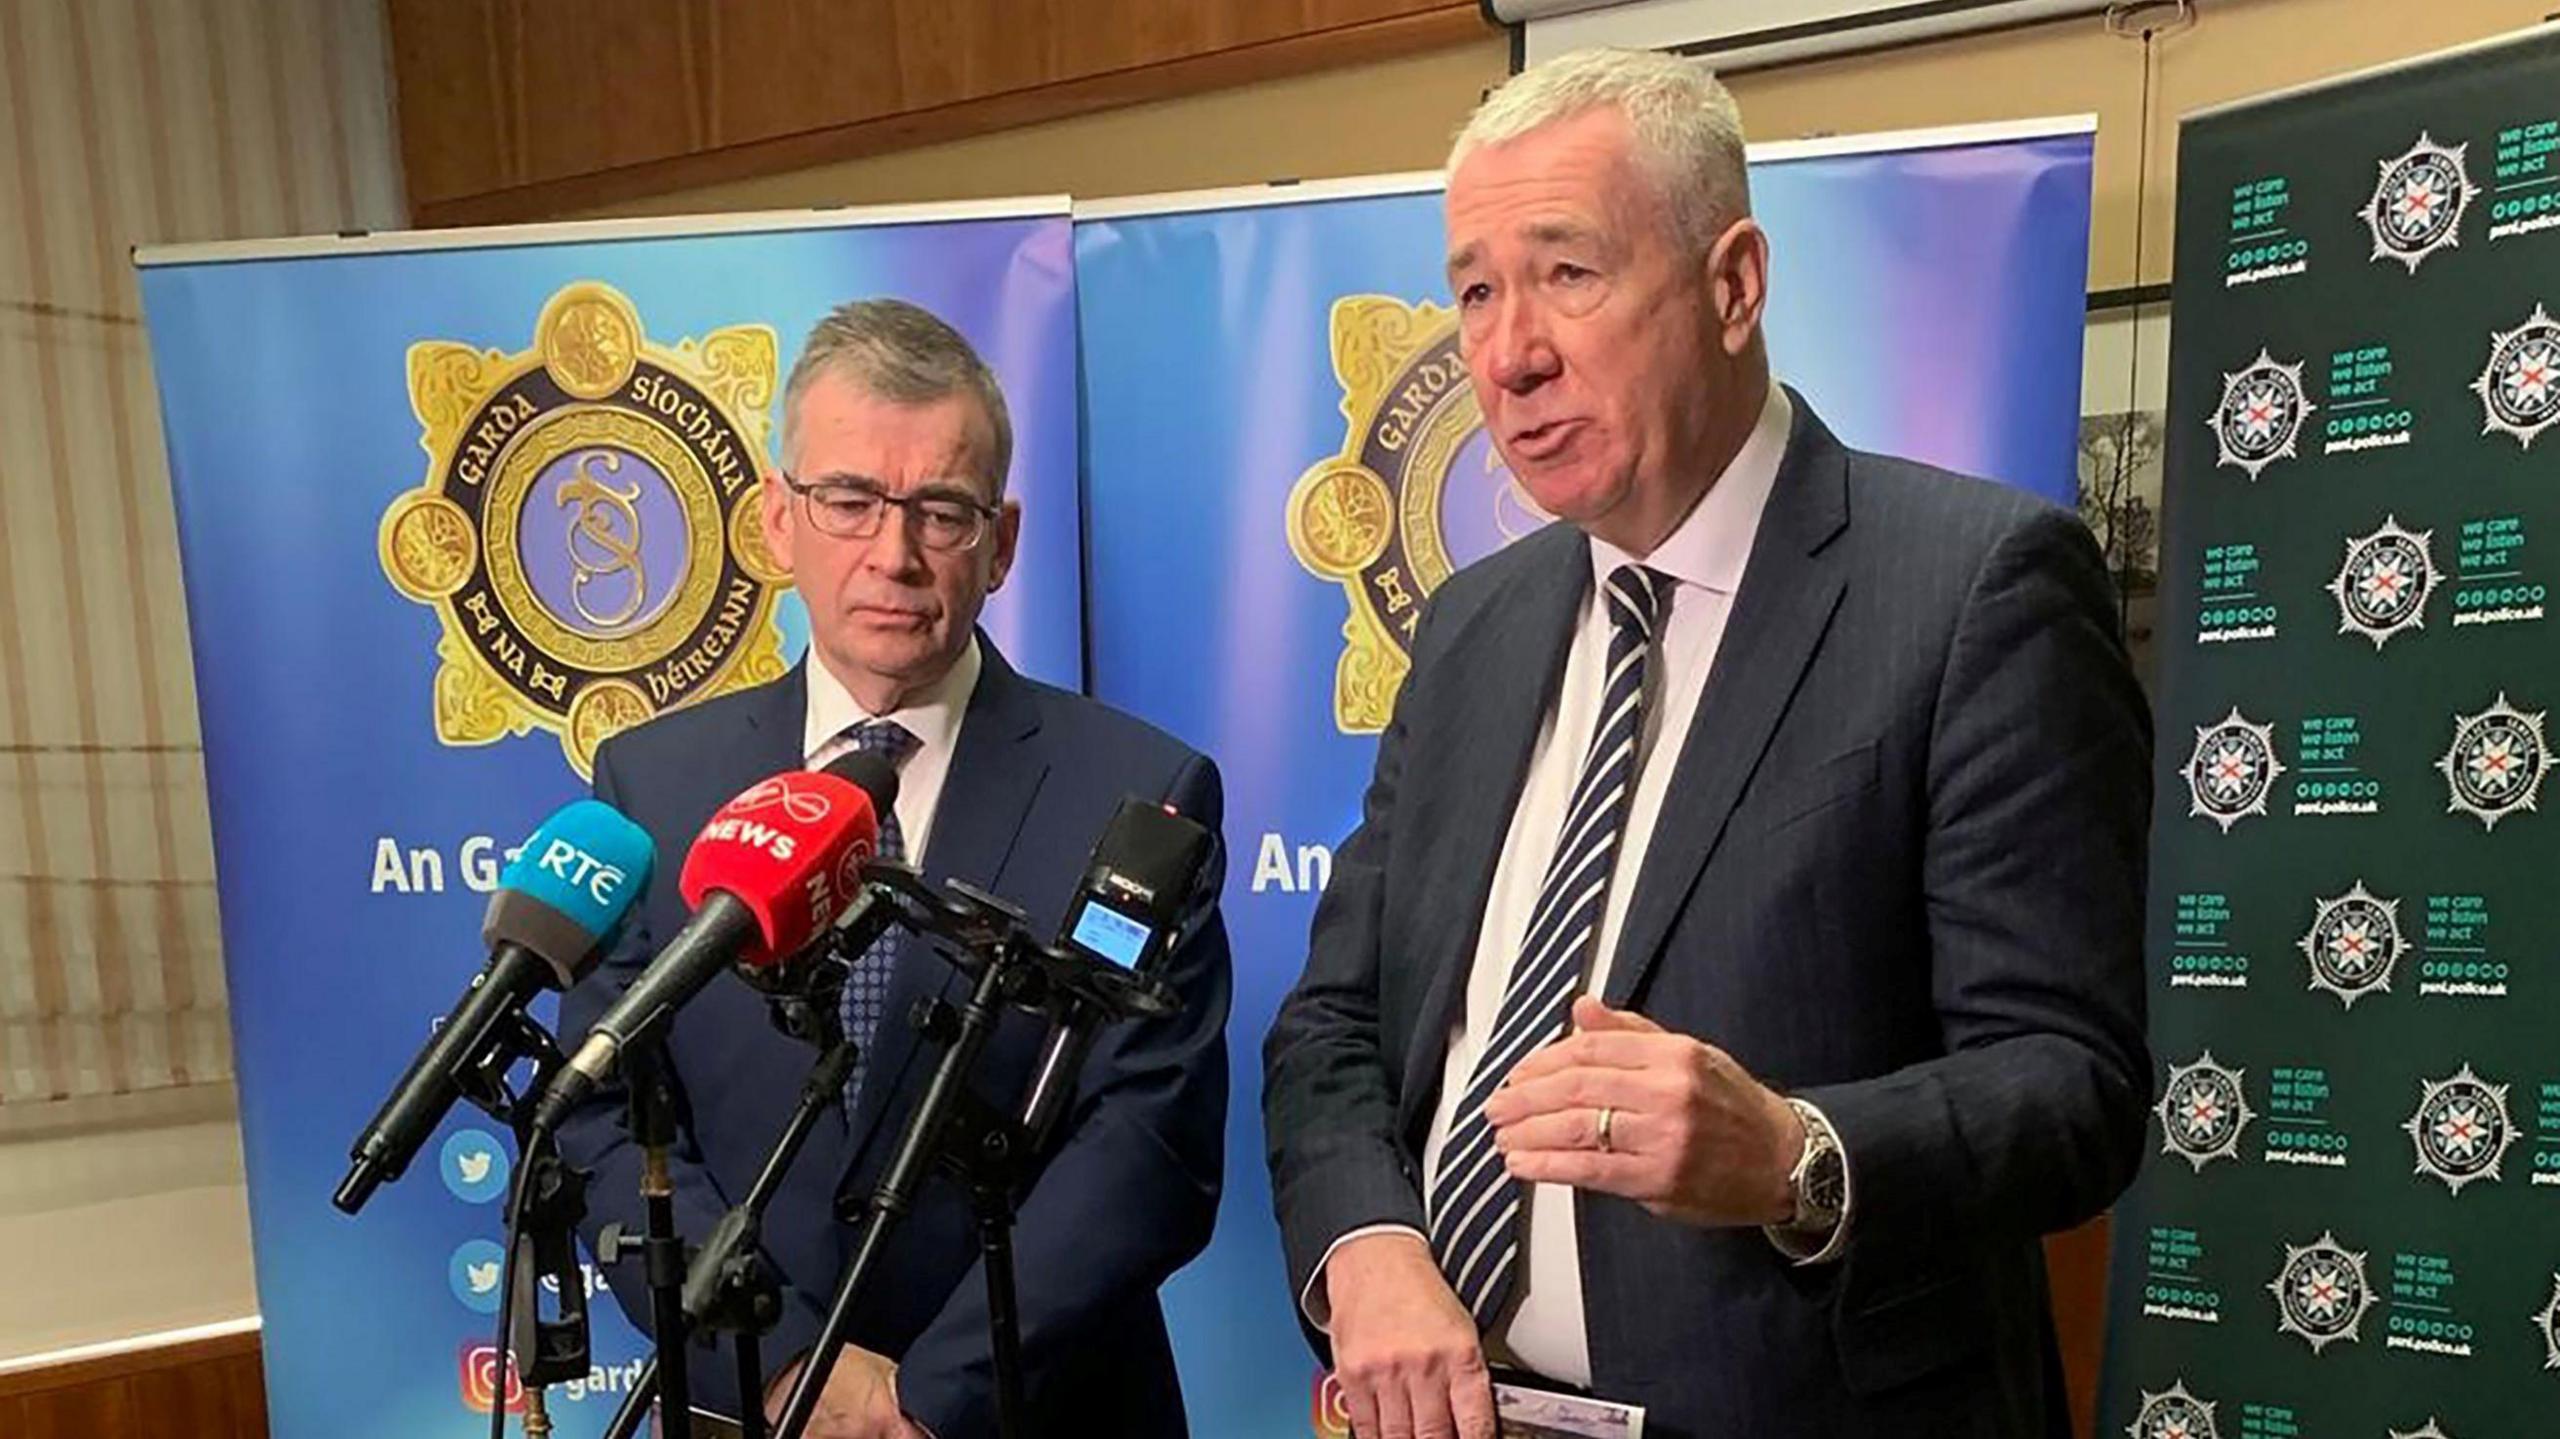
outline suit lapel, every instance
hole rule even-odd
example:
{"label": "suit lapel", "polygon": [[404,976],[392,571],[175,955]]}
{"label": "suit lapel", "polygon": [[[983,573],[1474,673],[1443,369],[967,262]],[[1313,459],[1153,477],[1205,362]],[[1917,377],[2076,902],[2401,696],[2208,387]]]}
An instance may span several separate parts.
{"label": "suit lapel", "polygon": [[803,749],[807,712],[807,666],[810,661],[806,656],[780,679],[753,693],[753,702],[745,707],[745,734],[738,754],[746,776],[723,796],[721,801],[770,776],[803,767],[807,755]]}
{"label": "suit lapel", "polygon": [[[1462,697],[1469,711],[1452,733],[1428,738],[1454,748],[1447,810],[1432,826],[1438,855],[1421,890],[1429,912],[1413,931],[1431,945],[1424,955],[1428,976],[1414,1045],[1409,1048],[1399,1091],[1400,1129],[1412,1129],[1446,1062],[1446,1047],[1482,925],[1486,900],[1541,725],[1554,700],[1591,572],[1588,544],[1572,526],[1553,525],[1520,544],[1546,546],[1511,594],[1489,604],[1441,661],[1455,671],[1446,693]],[[1406,783],[1412,783],[1423,755],[1407,759]]]}
{"label": "suit lapel", "polygon": [[[813,661],[805,655],[783,678],[751,693],[742,710],[744,721],[733,750],[736,773],[725,777],[718,803],[769,776],[806,767],[807,665]],[[840,1105],[834,1107],[840,1127],[812,1129],[801,1159],[784,1182],[790,1194],[784,1204],[806,1203],[813,1212],[825,1212],[831,1180],[845,1161],[847,1146]],[[776,1055],[770,1074],[783,1094],[796,1092],[799,1075],[813,1054],[798,1042],[770,1035],[765,1053]]]}
{"label": "suit lapel", "polygon": [[1648,975],[1817,648],[1846,587],[1845,561],[1826,547],[1847,522],[1846,454],[1799,395],[1791,395],[1797,417],[1698,709],[1686,736],[1644,859],[1604,993],[1607,1004],[1624,1008]]}
{"label": "suit lapel", "polygon": [[[1038,704],[1028,684],[1013,671],[981,632],[982,665],[935,810],[922,869],[934,886],[956,877],[997,894],[1006,893],[1006,867],[1049,764],[1035,739],[1040,723]],[[849,1119],[853,1148],[847,1163],[857,1162],[873,1137],[884,1109],[901,1088],[919,1038],[907,1018],[917,1000],[948,993],[956,972],[923,941],[906,935],[866,1070],[859,1112]]]}

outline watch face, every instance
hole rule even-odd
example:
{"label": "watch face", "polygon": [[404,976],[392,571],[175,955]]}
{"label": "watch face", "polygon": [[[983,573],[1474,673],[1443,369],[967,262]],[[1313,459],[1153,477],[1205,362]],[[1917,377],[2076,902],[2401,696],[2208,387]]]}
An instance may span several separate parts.
{"label": "watch face", "polygon": [[1825,1143],[1812,1159],[1805,1177],[1804,1195],[1808,1206],[1820,1214],[1827,1216],[1838,1214],[1844,1206],[1844,1166],[1841,1154],[1836,1146]]}
{"label": "watch face", "polygon": [[1825,1119],[1810,1106],[1790,1100],[1805,1128],[1805,1149],[1790,1180],[1798,1205],[1797,1223],[1831,1223],[1845,1210],[1845,1162],[1837,1137]]}

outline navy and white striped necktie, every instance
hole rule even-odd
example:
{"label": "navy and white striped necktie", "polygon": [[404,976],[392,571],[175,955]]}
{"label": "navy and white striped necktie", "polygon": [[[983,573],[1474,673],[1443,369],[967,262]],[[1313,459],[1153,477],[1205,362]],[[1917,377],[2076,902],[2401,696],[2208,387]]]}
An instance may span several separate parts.
{"label": "navy and white striped necktie", "polygon": [[1638,564],[1614,569],[1602,589],[1612,628],[1598,721],[1519,953],[1514,960],[1494,1025],[1458,1105],[1428,1196],[1431,1246],[1445,1278],[1481,1327],[1490,1328],[1511,1296],[1521,1239],[1522,1191],[1502,1164],[1483,1107],[1508,1073],[1531,1051],[1565,1032],[1573,997],[1584,984],[1601,922],[1635,781],[1648,657],[1668,578]]}

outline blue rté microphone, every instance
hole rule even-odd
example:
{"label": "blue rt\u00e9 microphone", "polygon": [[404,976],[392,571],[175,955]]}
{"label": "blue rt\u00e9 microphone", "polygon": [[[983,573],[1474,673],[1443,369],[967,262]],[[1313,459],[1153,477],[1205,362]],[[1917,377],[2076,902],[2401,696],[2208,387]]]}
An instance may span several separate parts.
{"label": "blue rt\u00e9 microphone", "polygon": [[351,1167],[332,1200],[340,1211],[354,1215],[380,1185],[398,1179],[461,1093],[461,1076],[482,1060],[502,1025],[510,1024],[543,989],[566,989],[583,975],[645,892],[656,856],[648,833],[606,803],[584,798],[560,809],[538,826],[503,872],[484,919],[483,936],[492,956],[411,1064],[351,1149]]}

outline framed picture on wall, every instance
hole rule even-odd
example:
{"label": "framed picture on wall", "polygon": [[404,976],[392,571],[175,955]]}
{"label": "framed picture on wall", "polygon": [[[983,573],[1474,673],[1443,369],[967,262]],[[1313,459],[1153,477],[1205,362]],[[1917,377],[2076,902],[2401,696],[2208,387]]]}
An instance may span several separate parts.
{"label": "framed picture on wall", "polygon": [[2170,309],[2165,297],[2143,293],[2108,304],[2108,296],[2093,296],[2086,333],[2078,458],[2079,512],[2098,540],[2119,597],[2123,625],[2136,669],[2147,690],[2154,676],[2153,633],[2160,563],[2160,524],[2163,492]]}

